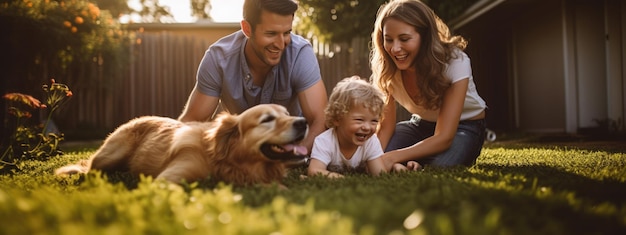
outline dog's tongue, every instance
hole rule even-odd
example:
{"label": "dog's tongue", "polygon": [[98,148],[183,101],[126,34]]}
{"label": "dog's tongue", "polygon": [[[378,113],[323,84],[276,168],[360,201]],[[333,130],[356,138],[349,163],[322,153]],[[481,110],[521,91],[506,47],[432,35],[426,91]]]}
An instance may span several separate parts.
{"label": "dog's tongue", "polygon": [[284,149],[286,150],[284,151],[294,151],[292,152],[296,155],[304,155],[308,154],[308,151],[306,147],[298,145],[290,144],[288,144],[281,147]]}

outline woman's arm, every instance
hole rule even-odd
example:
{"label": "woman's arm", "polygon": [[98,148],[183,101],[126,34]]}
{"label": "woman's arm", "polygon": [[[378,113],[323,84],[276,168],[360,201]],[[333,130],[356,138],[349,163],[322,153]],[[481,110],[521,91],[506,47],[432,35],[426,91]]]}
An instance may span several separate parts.
{"label": "woman's arm", "polygon": [[[389,97],[389,101],[385,105],[383,108],[383,115],[382,119],[379,124],[379,127],[376,134],[381,144],[383,151],[387,146],[389,141],[395,130],[396,120],[396,106],[395,101],[393,97]],[[388,169],[390,168],[385,168]]]}
{"label": "woman's arm", "polygon": [[396,150],[385,153],[383,156],[386,168],[390,169],[394,163],[403,162],[413,160],[443,152],[449,148],[455,136],[463,107],[467,90],[469,79],[465,78],[454,83],[447,89],[444,95],[442,104],[440,108],[434,135],[406,148]]}

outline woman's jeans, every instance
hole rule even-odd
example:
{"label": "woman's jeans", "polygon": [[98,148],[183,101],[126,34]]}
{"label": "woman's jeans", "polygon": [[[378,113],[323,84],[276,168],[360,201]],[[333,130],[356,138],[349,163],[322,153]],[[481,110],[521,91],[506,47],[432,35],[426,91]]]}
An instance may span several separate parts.
{"label": "woman's jeans", "polygon": [[[422,165],[429,165],[441,167],[455,166],[460,165],[469,166],[473,165],[480,154],[482,149],[486,134],[486,123],[484,119],[478,120],[470,120],[460,121],[458,127],[456,134],[450,148],[444,152],[431,156],[415,160]],[[385,151],[386,152],[411,146],[433,135],[436,123],[422,120],[417,115],[413,115],[410,120],[397,123],[395,131],[390,140]]]}

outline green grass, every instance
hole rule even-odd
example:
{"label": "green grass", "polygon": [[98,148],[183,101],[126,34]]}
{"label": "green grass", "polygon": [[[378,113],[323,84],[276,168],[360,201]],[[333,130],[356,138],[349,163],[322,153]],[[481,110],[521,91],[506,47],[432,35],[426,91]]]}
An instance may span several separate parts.
{"label": "green grass", "polygon": [[486,145],[476,165],[470,168],[434,169],[373,177],[365,175],[350,175],[343,179],[334,180],[318,177],[299,178],[305,169],[296,169],[283,181],[289,190],[281,190],[276,187],[236,187],[208,182],[177,186],[122,174],[104,175],[95,173],[67,178],[56,178],[51,172],[57,167],[89,156],[94,149],[76,149],[46,162],[32,161],[23,162],[19,172],[0,176],[0,234],[349,234],[618,234],[626,234],[626,153],[621,149],[607,151],[595,148],[587,148],[522,144],[493,144]]}

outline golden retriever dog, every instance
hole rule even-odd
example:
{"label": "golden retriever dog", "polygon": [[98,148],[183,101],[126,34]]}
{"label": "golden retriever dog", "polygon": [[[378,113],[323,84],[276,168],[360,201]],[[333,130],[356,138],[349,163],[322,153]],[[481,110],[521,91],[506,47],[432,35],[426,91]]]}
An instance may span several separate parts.
{"label": "golden retriever dog", "polygon": [[239,115],[220,113],[213,122],[194,122],[184,123],[170,118],[150,116],[136,118],[120,126],[106,138],[102,146],[88,159],[56,169],[55,175],[86,173],[93,168],[106,172],[123,171],[137,175],[142,174],[176,183],[191,182],[208,178],[239,185],[280,183],[286,172],[285,162],[304,160],[307,155],[307,148],[295,144],[304,138],[308,129],[305,118],[290,116],[283,106],[272,104],[263,104],[252,107]]}

